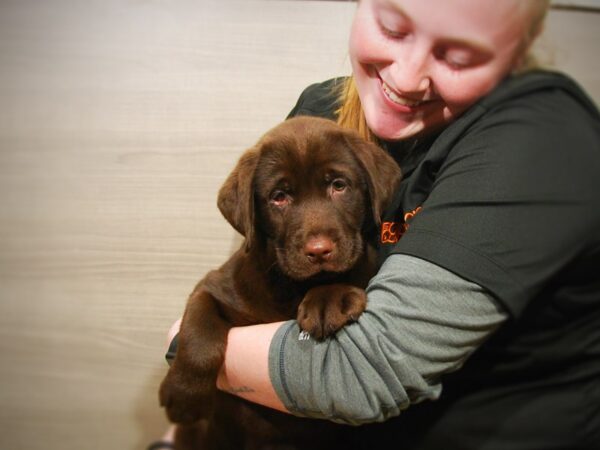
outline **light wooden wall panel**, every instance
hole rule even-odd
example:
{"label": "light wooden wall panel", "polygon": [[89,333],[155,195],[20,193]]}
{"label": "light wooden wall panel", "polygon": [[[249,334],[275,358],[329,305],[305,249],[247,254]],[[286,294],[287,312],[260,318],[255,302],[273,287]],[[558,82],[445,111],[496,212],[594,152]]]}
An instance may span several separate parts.
{"label": "light wooden wall panel", "polygon": [[[286,115],[304,86],[348,71],[345,39],[355,5],[344,2],[221,1],[97,0],[5,0],[0,3],[0,405],[0,449],[140,449],[150,439],[159,435],[166,424],[155,393],[166,368],[162,358],[166,328],[181,314],[188,292],[205,272],[221,264],[240,241],[215,208],[216,191],[242,151]],[[556,56],[600,99],[599,68],[593,51],[600,31],[598,16],[564,12],[550,17],[549,34],[560,44]]]}

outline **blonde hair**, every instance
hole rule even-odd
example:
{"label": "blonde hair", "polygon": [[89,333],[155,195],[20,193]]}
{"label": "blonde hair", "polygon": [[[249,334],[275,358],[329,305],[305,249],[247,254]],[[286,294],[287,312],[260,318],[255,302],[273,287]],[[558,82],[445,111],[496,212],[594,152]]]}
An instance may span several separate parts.
{"label": "blonde hair", "polygon": [[533,43],[543,30],[546,16],[550,6],[550,0],[522,0],[520,3],[521,7],[529,8],[530,20],[530,24],[521,43],[519,52],[525,54],[518,65],[513,71],[514,74],[523,73],[540,67],[541,65],[535,54],[531,49]]}
{"label": "blonde hair", "polygon": [[336,112],[337,114],[337,123],[344,127],[356,131],[364,139],[370,142],[378,143],[378,139],[372,132],[368,126],[366,120],[362,106],[353,76],[350,76],[342,83],[334,87],[336,96],[341,100],[341,105]]}
{"label": "blonde hair", "polygon": [[[371,142],[378,143],[378,139],[368,127],[354,79],[351,75],[342,83],[335,86],[335,94],[339,100],[341,106],[336,110],[337,118],[337,123],[344,127],[357,131],[363,138]],[[525,55],[520,59],[518,66],[511,72],[514,74],[521,74],[535,69],[540,67],[538,60],[531,50],[531,47],[536,38],[541,34],[547,12],[550,6],[550,0],[519,0],[519,7],[523,7],[528,8],[527,14],[530,14],[530,24],[523,38],[519,52]]]}

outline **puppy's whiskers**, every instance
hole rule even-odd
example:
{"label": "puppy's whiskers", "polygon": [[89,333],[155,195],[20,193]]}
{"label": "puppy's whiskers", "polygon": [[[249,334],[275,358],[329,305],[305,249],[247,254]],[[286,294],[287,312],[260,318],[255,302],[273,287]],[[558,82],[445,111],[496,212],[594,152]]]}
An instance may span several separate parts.
{"label": "puppy's whiskers", "polygon": [[270,273],[273,269],[277,267],[277,262],[273,262],[267,269],[267,273]]}

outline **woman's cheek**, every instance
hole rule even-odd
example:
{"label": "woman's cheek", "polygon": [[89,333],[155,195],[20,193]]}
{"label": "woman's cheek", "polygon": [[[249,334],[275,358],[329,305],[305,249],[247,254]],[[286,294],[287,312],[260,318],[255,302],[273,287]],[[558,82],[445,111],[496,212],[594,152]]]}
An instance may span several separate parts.
{"label": "woman's cheek", "polygon": [[368,63],[376,59],[376,56],[379,52],[378,46],[373,42],[374,40],[372,36],[365,32],[358,26],[358,28],[352,32],[350,40],[350,54],[358,63]]}
{"label": "woman's cheek", "polygon": [[455,112],[463,111],[471,106],[492,90],[497,83],[494,78],[486,77],[476,77],[453,75],[437,83],[436,88],[438,95],[443,98],[448,107]]}

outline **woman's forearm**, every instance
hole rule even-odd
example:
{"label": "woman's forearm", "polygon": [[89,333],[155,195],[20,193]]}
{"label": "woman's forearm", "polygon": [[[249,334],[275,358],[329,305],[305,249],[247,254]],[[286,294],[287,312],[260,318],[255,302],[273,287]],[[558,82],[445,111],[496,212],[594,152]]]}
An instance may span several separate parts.
{"label": "woman's forearm", "polygon": [[281,326],[281,322],[243,327],[235,327],[229,331],[224,363],[217,380],[217,387],[221,390],[235,395],[250,401],[284,412],[289,412],[285,407],[275,392],[270,380],[268,359],[270,343],[277,329]]}

